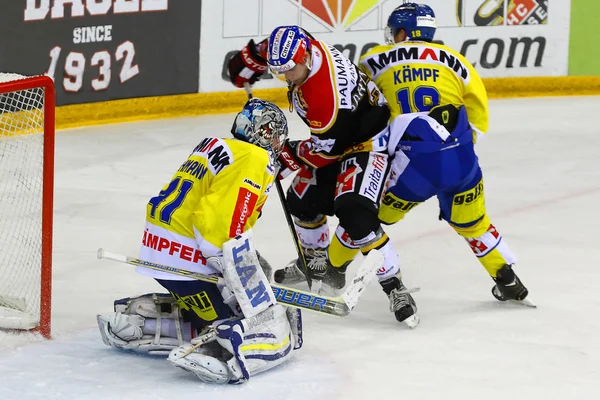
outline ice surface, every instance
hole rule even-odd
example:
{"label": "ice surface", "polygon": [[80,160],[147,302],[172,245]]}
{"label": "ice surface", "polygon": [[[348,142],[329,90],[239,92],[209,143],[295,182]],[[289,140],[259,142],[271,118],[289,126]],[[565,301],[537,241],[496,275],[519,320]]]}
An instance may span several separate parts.
{"label": "ice surface", "polygon": [[[491,101],[490,134],[476,146],[485,175],[487,207],[493,222],[520,259],[516,269],[539,307],[534,309],[499,303],[490,294],[492,282],[462,239],[437,218],[437,204],[434,199],[412,211],[405,221],[386,229],[401,255],[405,284],[423,288],[415,295],[422,321],[413,332],[395,321],[378,283],[373,282],[352,314],[344,319],[305,313],[305,345],[288,364],[237,387],[205,385],[160,358],[138,356],[116,351],[103,345],[96,328],[95,314],[111,311],[113,299],[159,290],[159,286],[146,277],[136,275],[132,267],[95,259],[98,246],[136,257],[141,242],[146,201],[157,193],[201,138],[208,135],[228,136],[232,115],[200,117],[84,128],[57,133],[56,164],[53,326],[54,340],[46,341],[0,333],[0,398],[4,400],[41,399],[311,399],[596,399],[600,398],[600,241],[596,233],[600,232],[600,97],[572,97]],[[275,266],[281,266],[294,257],[294,248],[277,198],[271,198],[255,230],[256,247]],[[295,116],[290,116],[292,137],[303,138],[308,131]]]}

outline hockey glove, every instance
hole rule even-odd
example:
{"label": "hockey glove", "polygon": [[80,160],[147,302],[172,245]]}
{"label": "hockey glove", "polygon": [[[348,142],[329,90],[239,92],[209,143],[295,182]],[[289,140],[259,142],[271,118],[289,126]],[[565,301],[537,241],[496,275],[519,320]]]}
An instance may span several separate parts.
{"label": "hockey glove", "polygon": [[[234,55],[228,62],[228,68],[230,80],[236,87],[242,88],[246,82],[251,85],[260,79],[267,69],[267,60],[260,54],[266,54],[267,41],[266,39],[256,45],[252,39],[251,39],[247,45],[239,52]],[[260,51],[265,47],[265,51]]]}
{"label": "hockey glove", "polygon": [[298,140],[294,141],[287,141],[283,149],[278,158],[279,170],[278,179],[284,179],[292,173],[300,169],[305,163],[301,161],[297,154],[299,143],[300,145],[301,141]]}

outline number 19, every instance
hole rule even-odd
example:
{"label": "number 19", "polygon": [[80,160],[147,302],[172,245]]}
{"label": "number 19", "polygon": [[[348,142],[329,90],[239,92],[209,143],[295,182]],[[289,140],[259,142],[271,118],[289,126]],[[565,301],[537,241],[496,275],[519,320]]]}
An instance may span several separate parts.
{"label": "number 19", "polygon": [[397,101],[400,106],[400,112],[403,114],[414,112],[425,112],[430,110],[440,104],[440,93],[436,88],[429,86],[419,86],[414,91],[411,97],[410,88],[405,88],[401,89],[396,93]]}

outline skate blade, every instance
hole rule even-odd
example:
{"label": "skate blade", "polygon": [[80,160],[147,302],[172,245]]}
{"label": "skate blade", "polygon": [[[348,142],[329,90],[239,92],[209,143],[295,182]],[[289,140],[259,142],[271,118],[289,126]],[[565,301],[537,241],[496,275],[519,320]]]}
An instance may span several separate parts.
{"label": "skate blade", "polygon": [[287,285],[291,285],[296,284],[302,282],[306,282],[306,278],[303,276],[293,276],[291,277],[285,278],[280,281],[276,280],[278,279],[273,278],[273,281],[278,284]]}
{"label": "skate blade", "polygon": [[518,301],[519,300],[507,300],[512,303],[521,305],[533,308],[537,308],[537,306],[528,296],[522,300]]}
{"label": "skate blade", "polygon": [[399,294],[410,294],[420,292],[421,288],[419,287],[415,287],[413,288],[408,288],[404,290],[399,291]]}
{"label": "skate blade", "polygon": [[403,321],[402,322],[407,325],[410,329],[414,329],[419,325],[420,321],[420,319],[418,315],[414,314],[413,315],[407,318]]}

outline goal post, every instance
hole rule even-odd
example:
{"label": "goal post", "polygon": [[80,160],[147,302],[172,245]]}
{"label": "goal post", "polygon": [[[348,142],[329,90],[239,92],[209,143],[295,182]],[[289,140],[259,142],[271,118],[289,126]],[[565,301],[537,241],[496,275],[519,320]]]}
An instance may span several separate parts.
{"label": "goal post", "polygon": [[53,226],[54,149],[55,119],[55,94],[53,80],[45,76],[28,77],[10,73],[0,73],[0,329],[36,331],[50,339],[51,327],[52,232]]}

